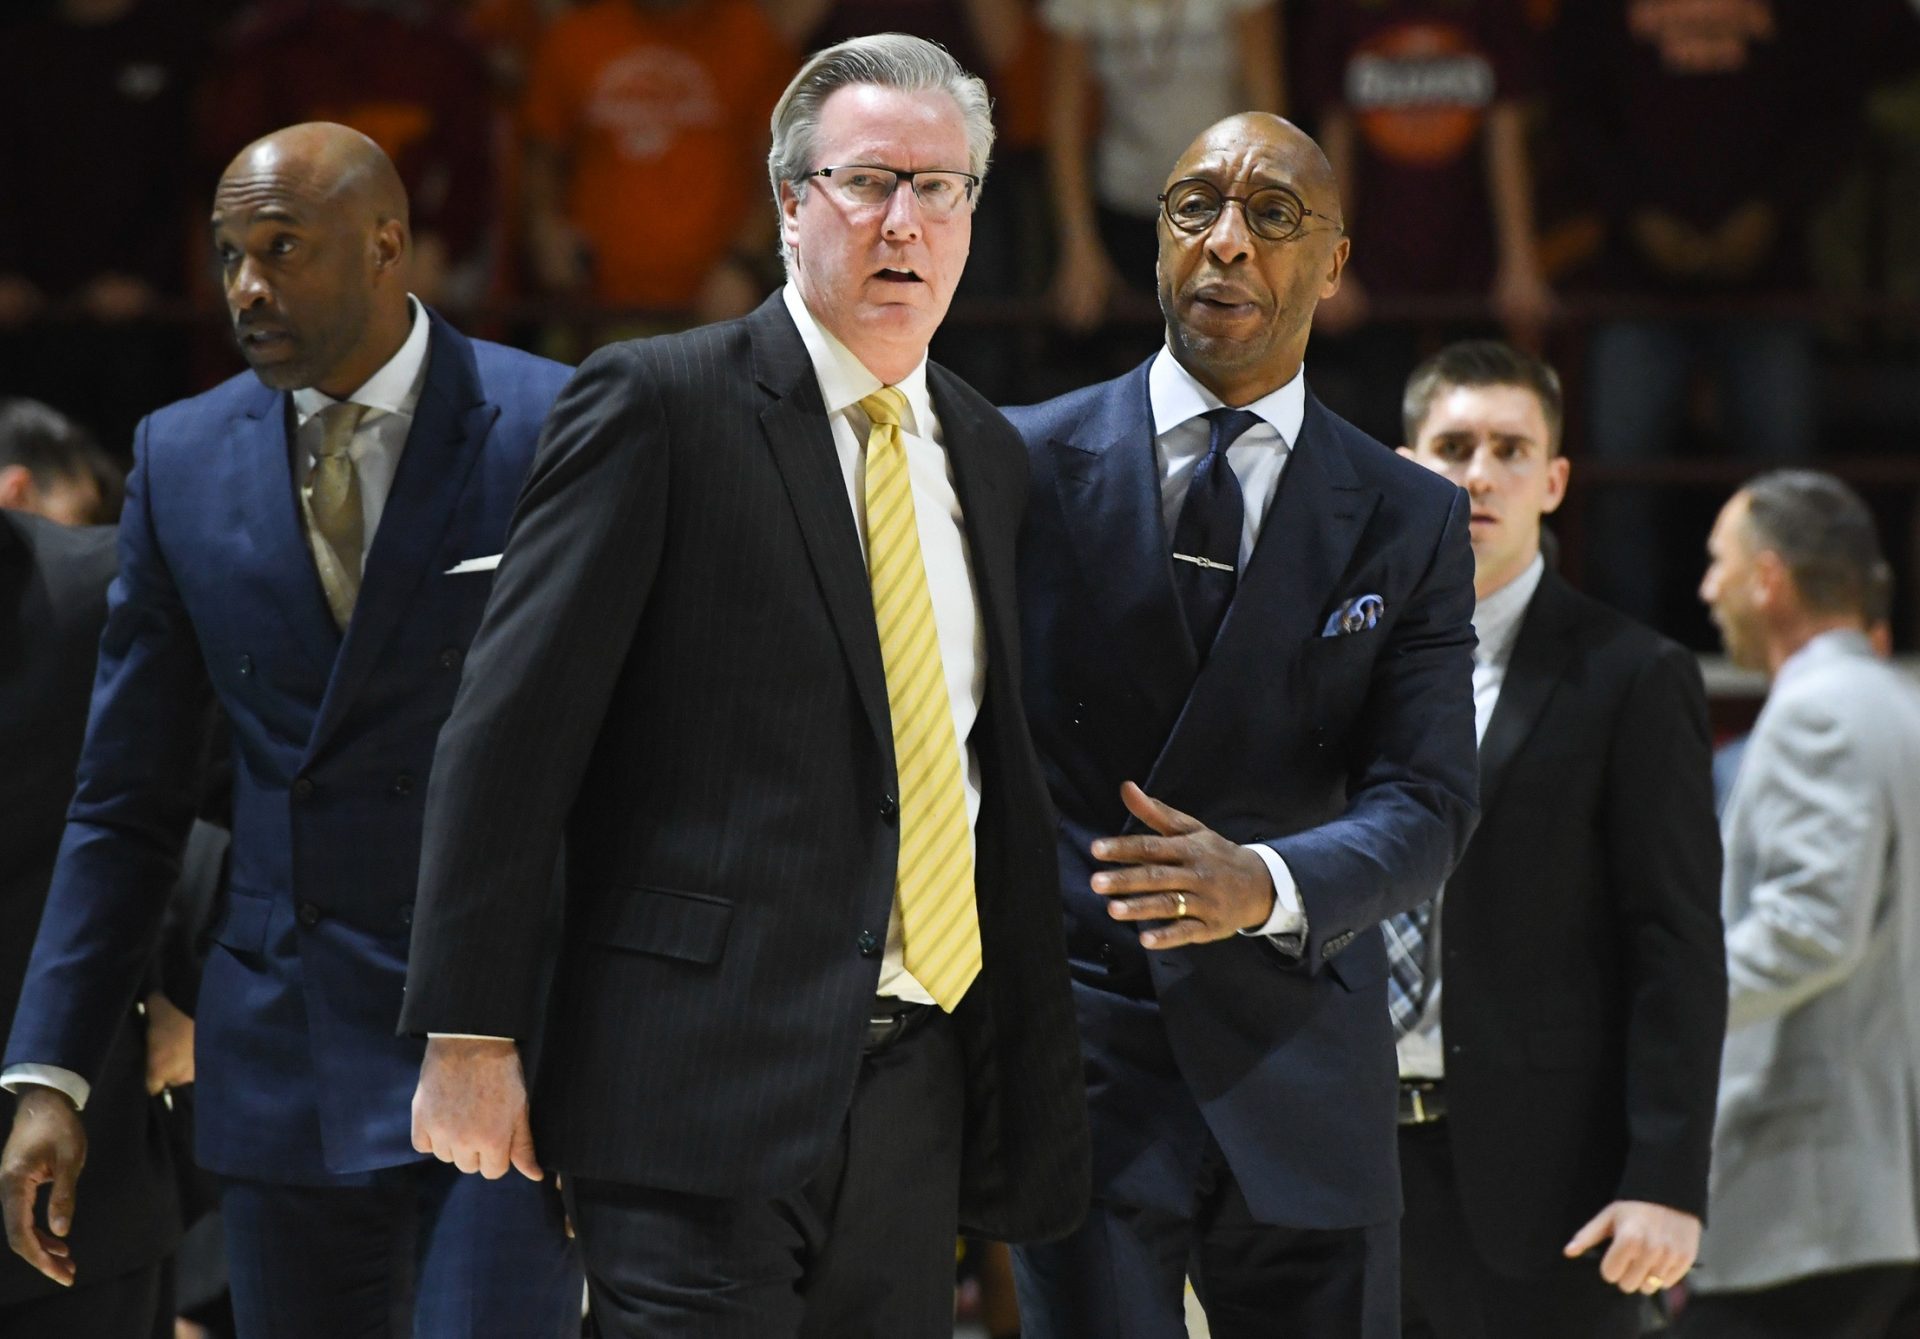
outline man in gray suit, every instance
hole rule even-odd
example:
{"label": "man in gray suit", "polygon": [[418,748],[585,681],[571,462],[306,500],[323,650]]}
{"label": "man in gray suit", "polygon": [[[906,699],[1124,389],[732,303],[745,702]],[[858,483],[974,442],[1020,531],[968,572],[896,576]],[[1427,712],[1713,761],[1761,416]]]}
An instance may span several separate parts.
{"label": "man in gray suit", "polygon": [[1680,1334],[1686,1339],[1817,1335],[1825,1339],[1892,1339],[1896,1316],[1920,1279],[1920,967],[1920,687],[1875,656],[1866,629],[1879,547],[1871,516],[1858,497],[1836,478],[1809,471],[1780,471],[1750,481],[1722,510],[1709,541],[1710,564],[1700,590],[1735,662],[1768,672],[1772,682],[1721,822],[1726,851],[1723,897],[1731,1001],[1709,1191],[1709,1228]]}

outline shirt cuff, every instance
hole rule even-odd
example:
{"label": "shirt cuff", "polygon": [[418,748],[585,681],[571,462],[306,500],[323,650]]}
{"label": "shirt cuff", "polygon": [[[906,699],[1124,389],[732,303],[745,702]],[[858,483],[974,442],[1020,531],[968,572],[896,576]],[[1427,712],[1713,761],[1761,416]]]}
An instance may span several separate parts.
{"label": "shirt cuff", "polygon": [[90,1083],[75,1072],[53,1065],[23,1063],[7,1068],[0,1076],[0,1087],[17,1095],[25,1086],[41,1086],[53,1088],[67,1096],[74,1104],[77,1110],[84,1110],[90,1095]]}
{"label": "shirt cuff", "polygon": [[1266,866],[1272,881],[1275,894],[1274,908],[1267,921],[1261,926],[1238,931],[1243,935],[1273,939],[1277,946],[1295,954],[1303,950],[1306,934],[1306,920],[1297,885],[1283,858],[1269,846],[1251,842],[1243,848],[1257,854]]}
{"label": "shirt cuff", "polygon": [[435,1039],[466,1039],[513,1042],[514,1038],[484,1034],[449,1033],[443,1032],[429,1032],[426,1037],[430,1040]]}

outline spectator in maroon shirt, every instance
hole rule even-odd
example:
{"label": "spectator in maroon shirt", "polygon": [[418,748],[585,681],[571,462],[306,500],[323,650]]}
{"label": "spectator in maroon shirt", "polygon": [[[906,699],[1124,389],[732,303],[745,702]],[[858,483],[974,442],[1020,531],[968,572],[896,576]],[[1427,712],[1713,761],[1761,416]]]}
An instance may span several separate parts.
{"label": "spectator in maroon shirt", "polygon": [[[1555,132],[1607,235],[1593,281],[1600,292],[1654,303],[1646,317],[1605,322],[1593,331],[1588,372],[1588,451],[1606,462],[1665,459],[1675,454],[1695,378],[1705,375],[1715,387],[1721,440],[1759,462],[1805,458],[1815,447],[1812,322],[1778,305],[1808,292],[1805,223],[1821,198],[1860,100],[1845,63],[1859,49],[1856,6],[1797,0],[1565,0],[1557,31]],[[1663,609],[1660,509],[1645,490],[1615,490],[1596,499],[1589,513],[1595,592],[1639,617],[1659,623]]]}

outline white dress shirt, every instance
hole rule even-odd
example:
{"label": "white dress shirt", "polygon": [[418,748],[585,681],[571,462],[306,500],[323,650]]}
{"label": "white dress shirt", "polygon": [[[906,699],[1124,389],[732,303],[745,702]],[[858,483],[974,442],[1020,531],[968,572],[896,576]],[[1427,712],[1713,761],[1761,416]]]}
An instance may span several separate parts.
{"label": "white dress shirt", "polygon": [[[363,512],[363,561],[370,551],[425,381],[430,325],[423,305],[410,298],[413,317],[410,333],[394,356],[348,397],[347,402],[367,406],[348,448],[357,473]],[[292,392],[301,483],[313,470],[316,448],[321,444],[323,428],[315,416],[338,401],[315,388],[301,388]]]}
{"label": "white dress shirt", "polygon": [[[947,685],[956,745],[960,752],[970,833],[976,832],[980,801],[980,764],[970,736],[983,699],[986,663],[985,636],[962,516],[949,459],[927,387],[926,357],[897,385],[908,406],[900,432],[906,450],[918,537]],[[858,402],[884,385],[839,340],[816,321],[791,282],[783,289],[783,298],[807,350],[821,390],[863,555],[866,549],[865,463],[869,421]],[[904,967],[897,902],[890,916],[877,993],[931,1005],[933,998]]]}
{"label": "white dress shirt", "polygon": [[[347,398],[349,402],[368,406],[348,448],[358,475],[363,510],[363,562],[372,545],[425,380],[431,326],[423,306],[410,296],[412,323],[407,339],[389,360]],[[316,389],[303,388],[292,391],[299,478],[303,482],[311,471],[323,429],[314,416],[337,400]],[[90,1096],[90,1085],[81,1075],[62,1067],[42,1064],[17,1064],[0,1075],[0,1087],[17,1093],[22,1085],[35,1084],[52,1087],[66,1094],[82,1110]]]}
{"label": "white dress shirt", "polygon": [[[1163,347],[1149,368],[1148,385],[1166,536],[1172,537],[1194,470],[1210,445],[1210,425],[1201,415],[1226,405],[1190,373]],[[1244,504],[1239,566],[1243,575],[1305,416],[1304,368],[1284,386],[1243,407],[1260,418],[1227,448],[1227,460],[1240,484]],[[1242,933],[1277,936],[1285,947],[1297,952],[1306,927],[1297,885],[1283,859],[1268,846],[1256,843],[1245,846],[1266,864],[1275,890],[1275,905],[1267,923]]]}
{"label": "white dress shirt", "polygon": [[[1472,622],[1478,639],[1472,676],[1477,743],[1482,742],[1498,700],[1517,636],[1526,611],[1544,573],[1544,559],[1537,553],[1530,565],[1506,585],[1477,602]],[[1440,957],[1441,906],[1445,887],[1436,895],[1427,933],[1426,995],[1419,1021],[1397,1044],[1400,1077],[1435,1081],[1444,1077],[1444,1049],[1440,1017],[1441,988]]]}

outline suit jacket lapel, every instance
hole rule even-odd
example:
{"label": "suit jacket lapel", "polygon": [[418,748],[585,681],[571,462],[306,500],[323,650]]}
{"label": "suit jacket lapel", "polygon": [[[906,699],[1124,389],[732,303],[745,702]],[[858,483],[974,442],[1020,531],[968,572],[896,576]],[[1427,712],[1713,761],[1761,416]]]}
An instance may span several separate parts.
{"label": "suit jacket lapel", "polygon": [[[1150,794],[1169,776],[1181,776],[1184,716],[1209,701],[1211,678],[1225,679],[1224,693],[1244,692],[1250,665],[1286,666],[1296,650],[1318,637],[1327,606],[1348,592],[1339,589],[1360,537],[1379,501],[1378,493],[1359,481],[1326,411],[1309,392],[1302,427],[1261,525],[1260,535],[1206,663],[1192,684],[1190,695],[1145,784]],[[1256,677],[1272,680],[1273,671]]]}
{"label": "suit jacket lapel", "polygon": [[267,601],[288,626],[294,641],[323,677],[333,672],[341,637],[330,613],[308,542],[299,506],[290,429],[290,396],[260,386],[243,414],[229,423],[228,444],[242,488],[242,517],[257,560],[256,570],[270,593]]}
{"label": "suit jacket lapel", "polygon": [[[1332,601],[1353,593],[1338,588],[1380,496],[1359,481],[1324,409],[1309,392],[1302,427],[1263,520],[1260,535],[1209,658],[1209,665],[1234,662],[1241,643],[1251,637],[1269,644],[1278,636],[1290,646],[1318,636],[1326,609]],[[1237,677],[1244,667],[1233,667],[1225,672]]]}
{"label": "suit jacket lapel", "polygon": [[1575,646],[1574,626],[1568,619],[1565,587],[1551,570],[1545,572],[1524,616],[1479,753],[1481,811],[1489,811],[1518,751],[1534,730],[1557,684],[1563,680]]}
{"label": "suit jacket lapel", "polygon": [[888,750],[892,739],[883,666],[873,614],[871,588],[817,376],[778,291],[748,319],[756,381],[773,396],[759,416],[795,512],[823,599],[842,645],[854,683],[876,738]]}
{"label": "suit jacket lapel", "polygon": [[1190,690],[1198,664],[1180,608],[1171,570],[1170,543],[1161,506],[1160,474],[1148,388],[1149,361],[1121,380],[1069,437],[1049,442],[1062,512],[1088,588],[1099,591],[1107,607],[1103,614],[1155,719],[1171,721]]}
{"label": "suit jacket lapel", "polygon": [[442,539],[500,407],[484,401],[469,341],[432,313],[427,375],[365,568],[360,594],[308,749],[317,751],[366,680],[385,645],[443,549]]}

